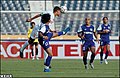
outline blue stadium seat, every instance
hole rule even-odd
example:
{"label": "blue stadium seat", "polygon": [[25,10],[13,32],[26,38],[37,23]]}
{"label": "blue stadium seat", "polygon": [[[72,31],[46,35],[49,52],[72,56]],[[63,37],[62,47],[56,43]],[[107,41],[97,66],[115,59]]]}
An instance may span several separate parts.
{"label": "blue stadium seat", "polygon": [[[119,17],[118,13],[91,13],[93,14],[89,13],[82,13],[78,14],[76,13],[74,14],[69,14],[61,15],[61,17],[57,18],[57,23],[62,24],[62,29],[61,27],[57,27],[62,30],[65,29],[66,26],[72,26],[72,28],[71,32],[77,32],[79,28],[80,25],[84,23],[84,18],[88,16],[92,18],[93,22],[92,23],[96,26],[98,26],[101,22],[102,24],[102,20],[101,20],[103,16],[107,16],[109,18],[115,18],[111,20],[110,21],[110,25],[111,23],[114,27],[111,28],[115,31],[119,31],[118,29],[119,21],[117,21],[118,19],[118,15]],[[116,0],[116,1],[107,0],[105,1],[96,0],[92,1],[74,0],[58,0],[58,2],[60,6],[65,6],[63,5],[67,6],[68,10],[119,10],[119,1]],[[26,18],[29,18],[31,16],[28,14],[2,14],[2,20],[1,20],[2,22],[1,26],[2,26],[1,30],[3,33],[4,34],[5,32],[9,34],[13,33],[11,32],[18,33],[23,34],[23,35],[27,33],[28,25],[27,27],[26,21],[25,23]],[[3,0],[5,1],[1,1],[1,4],[2,10],[13,10],[13,11],[17,10],[24,11],[28,11],[30,10],[25,8],[30,8],[29,5],[28,0],[22,0],[24,1],[19,0],[15,1],[16,0]],[[119,35],[117,34],[112,34],[115,35]],[[27,17],[25,18],[23,17]]]}
{"label": "blue stadium seat", "polygon": [[[27,17],[28,19],[29,15],[30,14],[21,14],[23,15],[17,14],[9,14],[5,13],[7,14],[2,14],[2,27],[3,25],[5,29],[5,31],[6,33],[11,34],[13,33],[14,34],[13,32],[24,32],[24,34],[26,34],[28,28],[26,24],[25,23],[25,18],[23,17]],[[2,10],[14,10],[12,11],[19,10],[27,10],[23,8],[25,7],[23,5],[29,5],[28,1],[27,0],[25,1],[17,1],[11,0],[7,1],[9,0],[5,0],[1,2],[2,4]],[[2,33],[3,31],[3,27],[2,28]],[[28,6],[26,7],[30,8]],[[24,28],[24,31],[23,30]]]}

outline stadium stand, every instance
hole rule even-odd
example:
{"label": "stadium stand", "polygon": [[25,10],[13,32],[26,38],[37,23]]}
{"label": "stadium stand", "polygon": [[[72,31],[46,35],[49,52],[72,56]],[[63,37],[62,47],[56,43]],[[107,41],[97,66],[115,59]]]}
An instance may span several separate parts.
{"label": "stadium stand", "polygon": [[[107,16],[110,20],[110,24],[112,25],[112,30],[118,33],[114,33],[111,35],[116,36],[118,36],[119,28],[118,29],[119,21],[119,13],[76,13],[70,14],[71,13],[67,14],[63,14],[58,18],[54,19],[56,20],[56,22],[55,24],[57,29],[55,30],[63,30],[66,26],[70,26],[71,24],[72,28],[71,32],[73,36],[75,31],[76,33],[80,25],[84,23],[84,19],[87,15],[88,16],[92,18],[92,24],[97,27],[98,25],[99,24],[103,22],[101,20],[103,16]],[[99,10],[119,10],[119,2],[118,0],[114,1],[110,0],[102,1],[90,1],[74,0],[58,0],[58,4],[61,6],[67,6],[68,10]],[[14,14],[2,13],[2,17],[1,29],[2,35],[6,35],[4,34],[10,35],[14,34],[15,35],[20,35],[18,34],[26,35],[27,33],[28,26],[25,21],[26,19],[26,18],[30,17],[30,14]],[[29,5],[28,0],[22,0],[24,1],[19,0],[15,1],[16,0],[5,0],[1,2],[2,6],[2,10],[7,11],[29,11],[30,9]],[[62,28],[61,26],[62,24]]]}
{"label": "stadium stand", "polygon": [[[2,18],[1,16],[2,20],[1,29],[2,35],[6,34],[11,35],[13,34],[16,35],[18,34],[19,36],[19,34],[26,35],[26,34],[28,27],[26,23],[25,23],[26,18],[31,17],[30,16],[29,14],[21,14],[7,13],[2,13]],[[18,0],[20,1],[16,0],[18,1],[12,0],[7,1],[9,0],[4,0],[1,2],[2,6],[2,10],[7,11],[29,11],[30,9],[29,4],[27,0],[22,1]],[[25,19],[24,17],[25,17],[26,17]]]}

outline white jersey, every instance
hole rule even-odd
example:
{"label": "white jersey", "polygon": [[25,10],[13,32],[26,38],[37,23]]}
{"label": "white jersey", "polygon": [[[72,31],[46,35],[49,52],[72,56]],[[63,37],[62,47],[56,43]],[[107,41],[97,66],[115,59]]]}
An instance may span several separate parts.
{"label": "white jersey", "polygon": [[38,38],[38,33],[40,26],[39,25],[35,25],[35,26],[32,31],[30,35],[31,38],[34,39]]}
{"label": "white jersey", "polygon": [[[49,13],[51,16],[51,20],[50,18],[51,22],[49,24],[51,30],[54,31],[55,31],[54,20],[55,17],[53,12],[51,11],[46,11],[41,14],[44,14]],[[40,19],[40,24],[41,22],[41,17]]]}
{"label": "white jersey", "polygon": [[[38,32],[40,29],[42,24],[41,19],[40,17],[40,24],[39,25],[35,25],[35,27],[33,29],[31,34],[30,35],[31,38],[34,39],[38,38]],[[51,22],[49,24],[50,29],[53,31],[55,30],[54,23],[54,13],[49,11],[46,11],[41,14],[44,14],[49,13],[51,16]]]}

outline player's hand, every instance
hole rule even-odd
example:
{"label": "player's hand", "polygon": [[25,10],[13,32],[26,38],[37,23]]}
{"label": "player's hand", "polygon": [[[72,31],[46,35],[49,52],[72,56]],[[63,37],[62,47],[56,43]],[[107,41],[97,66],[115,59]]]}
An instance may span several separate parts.
{"label": "player's hand", "polygon": [[110,31],[106,29],[106,33],[108,33]]}
{"label": "player's hand", "polygon": [[33,20],[31,19],[27,19],[26,22],[31,22]]}
{"label": "player's hand", "polygon": [[48,37],[46,36],[44,36],[42,37],[46,40],[48,40]]}
{"label": "player's hand", "polygon": [[107,30],[103,30],[104,33],[108,33],[110,31],[106,29]]}

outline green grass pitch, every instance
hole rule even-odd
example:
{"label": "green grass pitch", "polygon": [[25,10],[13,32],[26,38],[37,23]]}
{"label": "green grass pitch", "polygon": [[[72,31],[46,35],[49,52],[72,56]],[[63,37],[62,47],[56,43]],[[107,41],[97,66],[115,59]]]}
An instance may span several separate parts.
{"label": "green grass pitch", "polygon": [[1,74],[12,74],[14,78],[15,77],[119,77],[119,60],[108,60],[109,62],[109,64],[107,65],[103,63],[104,64],[100,64],[99,61],[100,60],[95,60],[94,63],[95,68],[93,69],[90,68],[90,65],[88,70],[85,70],[84,67],[82,60],[78,59],[53,59],[52,61],[52,65],[51,63],[52,67],[51,72],[46,72],[48,73],[43,72],[44,65],[43,64],[43,59],[38,60],[24,59],[1,59]]}

